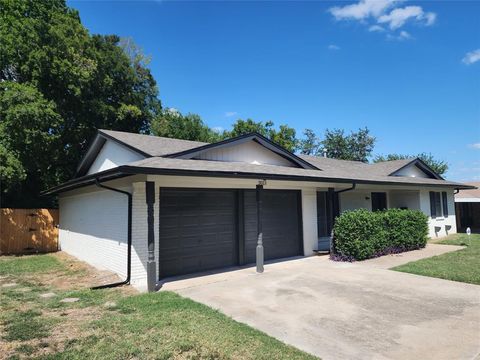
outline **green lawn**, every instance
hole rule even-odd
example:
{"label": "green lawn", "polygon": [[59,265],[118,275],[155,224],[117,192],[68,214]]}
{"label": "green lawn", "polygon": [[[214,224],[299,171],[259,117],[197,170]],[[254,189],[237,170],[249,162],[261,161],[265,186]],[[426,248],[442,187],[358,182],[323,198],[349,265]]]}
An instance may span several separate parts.
{"label": "green lawn", "polygon": [[472,234],[469,239],[466,234],[453,234],[440,241],[436,242],[437,244],[454,245],[462,245],[467,247],[461,250],[412,262],[397,267],[391,268],[393,270],[444,279],[480,285],[480,234]]}
{"label": "green lawn", "polygon": [[[236,359],[313,359],[315,358],[246,325],[237,322],[215,310],[167,291],[151,294],[137,294],[125,288],[98,290],[93,291],[81,287],[82,279],[91,275],[91,271],[71,264],[64,258],[53,255],[37,255],[25,257],[0,257],[0,346],[2,358],[17,359],[29,358],[42,359]],[[56,287],[52,281],[59,278],[71,279],[71,286]],[[67,297],[79,298],[79,302],[65,303],[59,301]],[[48,293],[54,293],[49,297],[40,297]]]}

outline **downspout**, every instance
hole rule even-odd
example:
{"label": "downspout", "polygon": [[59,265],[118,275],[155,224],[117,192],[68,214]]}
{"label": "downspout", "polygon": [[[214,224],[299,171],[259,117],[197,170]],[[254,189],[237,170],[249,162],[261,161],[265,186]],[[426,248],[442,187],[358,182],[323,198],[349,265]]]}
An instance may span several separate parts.
{"label": "downspout", "polygon": [[127,272],[126,279],[123,281],[102,285],[91,287],[92,290],[110,288],[130,284],[131,272],[131,257],[132,235],[132,194],[126,191],[121,190],[117,189],[104,185],[99,182],[98,177],[95,180],[95,186],[123,194],[128,197],[128,212],[127,235]]}
{"label": "downspout", "polygon": [[454,195],[459,193],[460,190],[461,189],[458,188],[454,189],[453,195],[454,193]]}
{"label": "downspout", "polygon": [[257,273],[264,273],[264,255],[263,240],[262,217],[262,198],[263,186],[265,183],[265,181],[259,181],[259,183],[256,187],[256,198],[257,220],[257,235],[256,258],[256,269]]}

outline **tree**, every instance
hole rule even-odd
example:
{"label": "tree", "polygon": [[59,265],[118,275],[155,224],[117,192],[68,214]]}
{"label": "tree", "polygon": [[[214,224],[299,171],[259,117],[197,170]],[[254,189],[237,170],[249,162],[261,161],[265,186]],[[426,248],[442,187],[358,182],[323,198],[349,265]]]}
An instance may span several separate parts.
{"label": "tree", "polygon": [[[58,157],[59,147],[59,127],[61,119],[55,108],[55,104],[51,101],[46,100],[36,88],[29,85],[7,81],[0,82],[0,147],[2,148],[3,156],[6,160],[6,167],[2,169],[1,180],[6,180],[2,185],[2,192],[6,192],[5,196],[7,201],[21,193],[24,197],[29,197],[35,204],[39,202],[38,195],[41,185],[52,186],[56,184],[56,170],[50,159]],[[16,205],[21,207],[23,201]]]}
{"label": "tree", "polygon": [[222,140],[222,135],[209,128],[197,114],[191,114],[183,115],[175,109],[166,109],[153,120],[152,125],[152,133],[157,136],[196,141],[206,142],[210,143]]}
{"label": "tree", "polygon": [[[161,111],[156,83],[147,67],[148,60],[131,41],[124,42],[116,35],[90,35],[81,23],[78,12],[68,7],[64,0],[37,1],[33,0],[0,0],[0,96],[2,106],[0,113],[0,142],[4,156],[8,155],[11,164],[16,158],[25,172],[25,177],[9,176],[10,180],[2,182],[2,189],[5,193],[2,199],[2,206],[29,206],[29,200],[43,190],[73,177],[77,165],[98,128],[145,133],[149,132],[151,122]],[[2,179],[6,177],[7,169],[2,167]],[[22,143],[27,139],[32,139],[29,144]],[[22,125],[27,130],[21,131]]]}
{"label": "tree", "polygon": [[261,121],[257,122],[251,119],[238,119],[233,125],[231,131],[225,131],[222,135],[226,138],[230,138],[249,133],[256,132],[268,138],[277,144],[292,152],[296,151],[298,147],[298,140],[296,137],[296,130],[286,125],[280,125],[279,129],[276,130],[272,121],[262,122]]}
{"label": "tree", "polygon": [[418,158],[423,161],[438,174],[441,176],[448,171],[448,164],[444,161],[435,159],[431,153],[421,153],[417,155],[411,155],[397,154],[393,154],[383,155],[378,155],[374,158],[373,162],[375,163],[387,161],[409,159]]}
{"label": "tree", "polygon": [[319,139],[316,135],[314,131],[311,129],[306,129],[305,128],[304,133],[305,138],[299,141],[299,150],[301,154],[308,155],[316,156],[320,154],[321,148],[321,144]]}
{"label": "tree", "polygon": [[346,160],[353,160],[357,161],[368,162],[368,158],[372,153],[376,139],[370,135],[369,129],[365,127],[364,129],[360,129],[356,132],[352,132],[346,136],[344,130],[337,129],[331,130],[327,129],[325,132],[324,138],[321,142],[321,144],[328,157],[331,158]]}

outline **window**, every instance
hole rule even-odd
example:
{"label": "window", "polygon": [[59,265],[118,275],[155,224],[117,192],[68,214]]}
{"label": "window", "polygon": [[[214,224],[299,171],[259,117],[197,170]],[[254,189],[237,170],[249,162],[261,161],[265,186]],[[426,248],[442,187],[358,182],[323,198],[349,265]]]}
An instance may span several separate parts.
{"label": "window", "polygon": [[447,192],[432,192],[434,191],[430,192],[430,199],[431,217],[433,218],[440,217],[445,216],[443,217],[448,217],[448,203]]}
{"label": "window", "polygon": [[448,217],[448,203],[447,192],[442,192],[442,197],[443,213],[444,217]]}

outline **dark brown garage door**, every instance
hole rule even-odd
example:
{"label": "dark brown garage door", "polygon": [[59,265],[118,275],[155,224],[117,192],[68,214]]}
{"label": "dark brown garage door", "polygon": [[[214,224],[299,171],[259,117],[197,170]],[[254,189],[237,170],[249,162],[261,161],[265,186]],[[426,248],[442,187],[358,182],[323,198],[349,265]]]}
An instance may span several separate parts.
{"label": "dark brown garage door", "polygon": [[168,276],[184,274],[230,266],[238,264],[238,248],[236,222],[237,220],[236,201],[237,192],[233,190],[213,190],[167,189],[160,189],[160,231],[159,254],[159,273],[160,278]]}
{"label": "dark brown garage door", "polygon": [[[301,255],[303,251],[301,237],[301,221],[299,208],[300,204],[300,195],[299,191],[279,190],[264,190],[262,201],[262,217],[263,237],[265,260],[268,260]],[[252,263],[256,261],[257,227],[256,194],[254,190],[245,190],[245,255],[246,263]]]}

